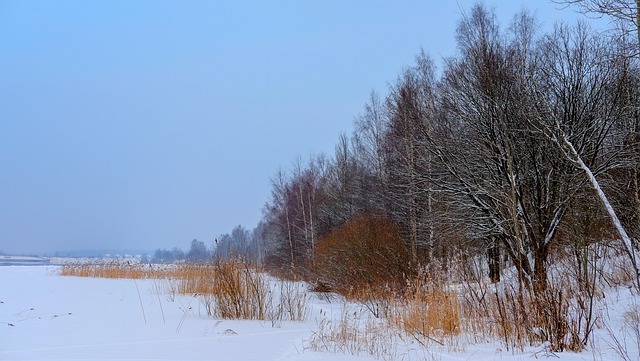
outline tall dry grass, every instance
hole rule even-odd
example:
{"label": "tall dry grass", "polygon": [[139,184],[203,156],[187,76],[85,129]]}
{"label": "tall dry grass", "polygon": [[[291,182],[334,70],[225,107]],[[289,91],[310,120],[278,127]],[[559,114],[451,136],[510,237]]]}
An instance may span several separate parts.
{"label": "tall dry grass", "polygon": [[268,315],[268,306],[271,301],[270,285],[266,277],[262,274],[241,263],[218,263],[215,267],[214,277],[211,278],[211,289],[209,293],[213,297],[215,305],[213,316],[226,319],[249,319],[266,320]]}
{"label": "tall dry grass", "polygon": [[610,340],[607,342],[612,350],[624,361],[640,360],[640,305],[631,305],[631,308],[623,313],[624,321],[620,328],[621,329],[614,329],[609,325],[605,325]]}
{"label": "tall dry grass", "polygon": [[539,290],[519,286],[515,271],[506,269],[502,282],[495,284],[489,281],[487,269],[480,260],[460,257],[450,270],[447,283],[457,288],[461,322],[459,331],[472,342],[482,342],[488,340],[497,340],[508,350],[521,350],[533,346],[543,346],[547,352],[582,351],[590,344],[594,329],[604,326],[605,292],[612,287],[633,284],[633,275],[628,273],[627,259],[624,255],[604,242],[597,242],[581,250],[584,254],[582,263],[576,261],[574,249],[558,250],[549,258],[546,288]]}
{"label": "tall dry grass", "polygon": [[136,263],[112,261],[114,262],[73,263],[68,263],[63,265],[60,270],[60,274],[64,276],[90,277],[95,278],[126,279],[160,279],[170,277],[173,271],[171,268],[161,265],[155,265]]}
{"label": "tall dry grass", "polygon": [[[352,353],[370,349],[373,340],[413,340],[427,349],[436,346],[459,352],[466,344],[491,343],[506,350],[520,352],[530,347],[535,347],[549,354],[566,351],[581,352],[588,344],[595,327],[604,327],[603,290],[608,287],[627,284],[633,280],[624,270],[624,257],[607,255],[610,249],[593,247],[589,260],[589,277],[575,278],[577,264],[569,255],[553,257],[549,270],[547,288],[535,291],[527,287],[519,288],[516,274],[506,271],[500,284],[491,283],[486,265],[479,259],[461,257],[445,265],[435,265],[409,280],[401,293],[379,288],[346,293],[347,299],[369,311],[371,318],[378,321],[369,325],[363,317],[344,316],[338,320],[320,319],[317,333],[308,341],[308,347],[317,350],[346,350]],[[628,333],[635,336],[638,327]],[[394,352],[387,350],[385,356]]]}
{"label": "tall dry grass", "polygon": [[326,312],[322,310],[321,317],[317,323],[317,329],[306,342],[305,348],[317,352],[327,352],[348,354],[356,356],[371,355],[377,359],[390,360],[397,360],[398,352],[397,347],[398,339],[395,330],[382,320],[359,308],[345,305],[339,318],[327,317]]}
{"label": "tall dry grass", "polygon": [[371,355],[378,359],[391,360],[402,358],[406,352],[402,346],[416,342],[427,351],[432,344],[458,351],[458,342],[454,339],[461,333],[461,309],[458,292],[440,278],[437,282],[424,271],[409,281],[400,294],[390,288],[374,287],[344,294],[350,304],[344,305],[340,319],[335,319],[322,314],[318,324],[318,329],[307,342],[306,346],[311,350],[325,352],[338,352],[356,355]]}
{"label": "tall dry grass", "polygon": [[208,314],[214,317],[226,319],[268,320],[275,324],[284,321],[304,321],[309,313],[309,297],[304,284],[288,281],[276,281],[260,270],[241,262],[218,262],[210,264],[150,265],[126,263],[110,262],[111,263],[68,264],[61,267],[60,274],[64,276],[71,276],[118,279],[159,279],[165,281],[165,287],[154,286],[157,292],[168,292],[173,300],[177,295],[192,295],[198,297],[204,305]]}
{"label": "tall dry grass", "polygon": [[173,283],[172,287],[178,294],[187,295],[205,295],[213,293],[213,280],[217,271],[213,264],[181,264],[179,265],[175,265],[167,275],[169,282]]}
{"label": "tall dry grass", "polygon": [[444,346],[446,339],[458,335],[461,330],[459,296],[457,292],[447,289],[446,285],[438,285],[438,287],[425,287],[421,284],[416,284],[411,286],[403,297],[392,300],[391,311],[387,317],[390,324],[419,341],[426,340],[432,341]]}
{"label": "tall dry grass", "polygon": [[269,320],[275,325],[285,320],[294,321],[304,321],[308,315],[309,309],[308,303],[309,299],[306,287],[302,284],[290,281],[272,279],[266,273],[250,267],[246,263],[236,262],[214,264],[211,290],[208,294],[213,302],[213,315],[218,318],[233,319]]}
{"label": "tall dry grass", "polygon": [[[593,247],[589,252],[587,272],[571,258],[571,252],[554,256],[550,261],[547,289],[535,291],[518,285],[517,275],[507,267],[500,283],[490,283],[487,268],[482,259],[459,257],[444,265],[435,264],[411,277],[403,288],[379,287],[351,289],[344,294],[349,300],[368,312],[346,313],[338,320],[321,316],[318,322],[318,330],[308,342],[308,347],[320,351],[332,351],[355,353],[371,353],[387,357],[394,354],[389,345],[390,340],[411,340],[428,348],[435,345],[455,351],[463,348],[465,343],[492,343],[511,351],[525,350],[528,346],[543,347],[545,352],[580,351],[587,345],[594,327],[603,327],[602,296],[605,289],[629,283],[632,277],[625,266],[625,258],[606,247]],[[176,293],[197,296],[204,303],[209,314],[218,318],[267,320],[276,325],[285,320],[305,320],[309,314],[309,296],[304,285],[296,282],[275,280],[260,270],[239,262],[203,265],[184,265],[168,267],[150,267],[143,265],[72,265],[63,267],[62,273],[95,277],[126,278],[165,278]],[[640,334],[636,328],[629,334]]]}

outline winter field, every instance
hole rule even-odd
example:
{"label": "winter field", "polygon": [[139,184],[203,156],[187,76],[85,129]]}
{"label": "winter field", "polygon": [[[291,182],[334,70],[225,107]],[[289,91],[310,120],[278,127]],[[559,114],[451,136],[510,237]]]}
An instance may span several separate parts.
{"label": "winter field", "polygon": [[0,360],[376,360],[529,360],[533,359],[586,360],[638,360],[640,338],[638,320],[640,298],[627,287],[613,287],[607,290],[595,309],[599,319],[591,341],[582,352],[551,352],[544,344],[527,347],[523,350],[507,350],[499,340],[478,338],[463,334],[449,337],[443,342],[404,335],[372,316],[370,308],[346,302],[338,296],[311,293],[303,283],[284,284],[269,277],[270,287],[275,299],[295,295],[295,303],[300,321],[290,321],[288,313],[277,300],[271,310],[278,310],[269,319],[260,321],[228,320],[216,317],[206,299],[197,295],[180,295],[169,279],[115,279],[61,276],[58,266],[0,266]]}

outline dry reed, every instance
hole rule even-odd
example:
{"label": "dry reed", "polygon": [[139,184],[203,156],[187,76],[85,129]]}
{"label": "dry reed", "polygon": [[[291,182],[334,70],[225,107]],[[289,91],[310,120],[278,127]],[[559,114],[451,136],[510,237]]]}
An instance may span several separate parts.
{"label": "dry reed", "polygon": [[325,311],[321,311],[321,318],[318,322],[317,329],[306,343],[306,348],[313,351],[351,354],[356,356],[365,355],[370,355],[378,359],[392,360],[396,358],[398,339],[395,332],[382,320],[377,318],[365,311],[344,305],[340,319],[327,318]]}
{"label": "dry reed", "polygon": [[[272,282],[271,278],[264,272],[250,267],[242,262],[219,262],[208,264],[153,265],[112,262],[108,263],[68,264],[61,267],[60,274],[64,276],[71,276],[118,279],[161,279],[167,282],[165,288],[174,299],[176,294],[199,296],[208,314],[217,318],[267,320],[271,321],[274,325],[284,320],[303,321],[308,315],[308,297],[306,288],[302,284],[289,281]],[[160,289],[156,284],[155,289],[160,293]]]}
{"label": "dry reed", "polygon": [[68,263],[62,266],[59,273],[64,276],[88,277],[97,278],[122,279],[161,279],[171,277],[174,270],[170,267],[165,266],[126,262],[103,262],[86,263]]}

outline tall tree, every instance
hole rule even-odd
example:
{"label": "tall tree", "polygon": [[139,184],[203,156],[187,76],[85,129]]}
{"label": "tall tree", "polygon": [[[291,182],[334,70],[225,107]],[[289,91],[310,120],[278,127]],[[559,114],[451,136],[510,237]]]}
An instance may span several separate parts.
{"label": "tall tree", "polygon": [[[557,146],[564,159],[568,160],[582,174],[583,182],[588,182],[593,188],[597,197],[602,203],[614,226],[622,239],[625,250],[629,256],[635,273],[635,284],[640,290],[640,273],[638,269],[633,242],[625,230],[597,177],[630,161],[628,155],[634,158],[631,145],[625,143],[623,138],[616,136],[615,129],[624,128],[626,113],[621,99],[624,95],[625,74],[621,71],[614,50],[605,40],[595,35],[583,24],[573,28],[558,25],[555,31],[545,39],[541,48],[541,62],[545,65],[539,67],[539,80],[530,83],[538,87],[531,95],[542,108],[537,110],[538,117],[534,117],[536,128]],[[637,160],[631,159],[631,162],[637,164]]]}
{"label": "tall tree", "polygon": [[377,93],[372,92],[362,114],[355,118],[354,122],[353,143],[353,151],[356,161],[360,164],[359,181],[359,190],[361,194],[357,197],[364,201],[365,212],[372,214],[386,214],[388,209],[387,200],[388,178],[385,145],[385,136],[388,131],[388,113],[383,102]]}
{"label": "tall tree", "polygon": [[609,17],[617,23],[618,27],[617,35],[621,37],[626,37],[633,34],[637,41],[632,48],[630,55],[636,57],[640,56],[640,0],[555,0],[556,3],[568,5],[577,5],[580,11],[586,14]]}
{"label": "tall tree", "polygon": [[210,253],[207,249],[206,245],[201,241],[196,240],[198,239],[192,239],[191,246],[189,250],[186,255],[186,260],[192,262],[201,263],[199,262],[204,262],[210,258]]}
{"label": "tall tree", "polygon": [[435,66],[428,56],[421,52],[416,59],[416,65],[405,70],[391,90],[387,100],[389,122],[385,140],[387,169],[389,180],[389,205],[395,219],[400,224],[412,256],[412,260],[416,265],[421,261],[430,261],[434,244],[433,186],[430,179],[431,167],[430,153],[425,149],[427,145],[424,138],[429,132],[436,117]]}

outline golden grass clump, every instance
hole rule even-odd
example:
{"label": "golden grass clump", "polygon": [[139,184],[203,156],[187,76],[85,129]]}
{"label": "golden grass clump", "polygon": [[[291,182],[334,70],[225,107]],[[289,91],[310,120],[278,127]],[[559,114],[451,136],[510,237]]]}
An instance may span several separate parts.
{"label": "golden grass clump", "polygon": [[277,282],[271,282],[266,273],[250,268],[247,264],[239,262],[216,263],[213,268],[213,275],[210,292],[208,294],[214,302],[213,313],[214,317],[229,319],[271,320],[273,324],[284,320],[295,321],[304,321],[308,314],[308,297],[306,287],[299,283],[281,280]]}
{"label": "golden grass clump", "polygon": [[271,296],[269,284],[265,276],[250,269],[246,265],[238,263],[220,263],[215,266],[215,271],[211,286],[210,293],[215,299],[214,317],[228,319],[254,319],[263,320],[267,319],[267,309],[268,305],[271,301]]}
{"label": "golden grass clump", "polygon": [[443,337],[460,334],[460,313],[457,293],[443,289],[419,289],[405,297],[395,300],[395,304],[392,308],[392,312],[389,317],[389,321],[392,325],[417,338],[420,337],[427,338],[440,344],[444,343]]}

